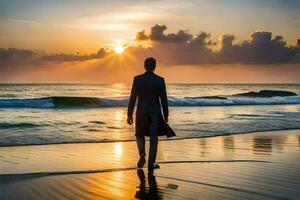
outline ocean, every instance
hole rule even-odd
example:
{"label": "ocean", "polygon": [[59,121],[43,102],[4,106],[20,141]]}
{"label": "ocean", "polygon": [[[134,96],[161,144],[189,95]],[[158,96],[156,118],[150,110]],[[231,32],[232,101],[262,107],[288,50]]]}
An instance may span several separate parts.
{"label": "ocean", "polygon": [[[33,145],[71,143],[83,143],[125,141],[134,140],[134,126],[126,125],[128,99],[131,84],[117,84],[0,84],[0,146]],[[169,100],[170,112],[169,123],[173,128],[177,135],[176,139],[203,137],[263,131],[294,129],[300,129],[300,84],[172,84],[168,84],[167,88]],[[288,91],[293,93],[284,93],[268,92],[273,90]],[[268,90],[267,92],[253,93],[247,92],[258,92],[262,90]]]}

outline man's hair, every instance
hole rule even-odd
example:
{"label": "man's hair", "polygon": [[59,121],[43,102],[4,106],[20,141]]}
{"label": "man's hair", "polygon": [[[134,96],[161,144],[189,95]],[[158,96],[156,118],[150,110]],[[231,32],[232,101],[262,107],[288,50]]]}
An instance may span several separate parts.
{"label": "man's hair", "polygon": [[147,57],[149,58],[145,59],[144,64],[144,66],[147,71],[153,71],[154,70],[156,66],[156,62],[155,58],[151,57]]}

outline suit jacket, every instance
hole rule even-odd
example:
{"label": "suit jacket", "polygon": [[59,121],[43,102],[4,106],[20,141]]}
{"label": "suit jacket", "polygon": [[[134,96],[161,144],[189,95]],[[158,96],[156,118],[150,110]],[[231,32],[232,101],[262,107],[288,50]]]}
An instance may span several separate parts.
{"label": "suit jacket", "polygon": [[129,101],[128,108],[128,116],[132,117],[136,100],[137,98],[138,100],[136,115],[136,135],[140,135],[149,136],[149,123],[148,116],[152,115],[156,115],[159,117],[158,136],[165,135],[168,137],[176,136],[174,132],[165,121],[162,115],[161,106],[162,108],[164,117],[167,118],[169,114],[167,96],[165,82],[163,78],[150,71],[148,71],[143,74],[134,77],[132,88]]}

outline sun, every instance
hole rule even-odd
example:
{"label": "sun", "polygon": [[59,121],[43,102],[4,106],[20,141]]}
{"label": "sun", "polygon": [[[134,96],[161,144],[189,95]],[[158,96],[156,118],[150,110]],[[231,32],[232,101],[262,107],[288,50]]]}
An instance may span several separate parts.
{"label": "sun", "polygon": [[124,52],[125,48],[121,45],[117,45],[114,49],[114,51],[118,54],[122,54]]}

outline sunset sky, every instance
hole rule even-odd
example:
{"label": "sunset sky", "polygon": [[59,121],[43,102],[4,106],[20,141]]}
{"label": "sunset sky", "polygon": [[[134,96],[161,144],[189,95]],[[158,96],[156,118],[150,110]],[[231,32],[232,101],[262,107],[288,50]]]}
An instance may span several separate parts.
{"label": "sunset sky", "polygon": [[158,73],[166,77],[168,82],[223,83],[300,82],[300,40],[300,5],[300,1],[294,0],[228,0],[224,1],[216,0],[176,0],[138,1],[66,0],[0,0],[0,57],[0,82],[57,82],[90,83],[131,82],[132,76],[143,71],[143,61],[145,57],[152,56],[156,57],[158,61]]}

